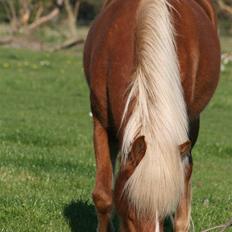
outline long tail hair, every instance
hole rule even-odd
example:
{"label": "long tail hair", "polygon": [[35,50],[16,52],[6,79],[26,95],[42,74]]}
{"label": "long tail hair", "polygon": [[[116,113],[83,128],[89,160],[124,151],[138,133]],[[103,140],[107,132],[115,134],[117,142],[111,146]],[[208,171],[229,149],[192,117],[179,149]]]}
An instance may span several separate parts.
{"label": "long tail hair", "polygon": [[[185,103],[180,78],[180,74],[175,44],[175,34],[170,11],[171,7],[168,0],[141,0],[140,6],[137,15],[136,42],[136,52],[137,66],[132,79],[122,121],[125,125],[122,147],[122,160],[126,161],[133,142],[139,135],[144,135],[147,146],[147,150],[145,156],[127,182],[124,191],[135,208],[138,215],[149,215],[154,218],[167,216],[173,212],[176,208],[182,192],[184,183],[184,171],[178,146],[188,140],[188,123]],[[132,109],[132,113],[128,117],[129,108]]]}

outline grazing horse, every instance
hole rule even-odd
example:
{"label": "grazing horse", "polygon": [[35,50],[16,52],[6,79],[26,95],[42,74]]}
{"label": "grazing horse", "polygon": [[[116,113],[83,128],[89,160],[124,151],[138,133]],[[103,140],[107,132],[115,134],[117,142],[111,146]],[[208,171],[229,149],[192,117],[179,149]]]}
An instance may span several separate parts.
{"label": "grazing horse", "polygon": [[[86,41],[84,55],[84,67],[87,80],[90,90],[91,107],[93,115],[94,133],[94,143],[96,162],[96,183],[93,193],[93,197],[98,217],[98,232],[113,231],[110,221],[111,212],[114,205],[121,220],[121,231],[128,232],[140,232],[163,231],[163,222],[166,217],[174,214],[174,230],[180,232],[188,231],[190,226],[191,202],[191,184],[192,162],[191,151],[198,137],[200,114],[211,99],[218,83],[220,70],[220,51],[215,14],[210,0],[107,0],[104,5],[99,15],[94,22],[90,30]],[[120,169],[113,189],[114,168],[117,154],[120,154]]]}

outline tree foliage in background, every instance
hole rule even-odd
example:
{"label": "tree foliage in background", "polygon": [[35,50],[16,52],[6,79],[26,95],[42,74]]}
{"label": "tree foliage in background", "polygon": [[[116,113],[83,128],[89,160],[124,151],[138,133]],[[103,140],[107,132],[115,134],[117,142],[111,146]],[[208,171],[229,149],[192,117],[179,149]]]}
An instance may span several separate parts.
{"label": "tree foliage in background", "polygon": [[[34,22],[38,20],[42,17],[49,16],[48,21],[56,17],[61,13],[66,14],[70,21],[79,19],[83,22],[88,22],[92,20],[96,15],[100,9],[102,4],[102,0],[0,0],[0,22],[9,22],[14,32],[23,26],[25,27]],[[38,25],[36,24],[32,26],[32,29]],[[78,18],[79,12],[80,9],[80,15]]]}
{"label": "tree foliage in background", "polygon": [[[26,27],[30,24],[29,29],[33,29],[53,19],[60,14],[65,14],[71,23],[69,25],[71,30],[74,35],[75,33],[73,28],[72,28],[77,19],[82,23],[88,23],[93,20],[96,15],[99,11],[104,1],[105,0],[0,0],[0,21],[10,22],[13,31],[17,31],[19,28]],[[232,0],[213,0],[215,7],[220,19],[230,21],[232,16]],[[38,23],[38,20],[41,20],[42,16],[43,18],[42,22]],[[31,23],[37,22],[37,23],[33,24]],[[45,17],[48,16],[48,18]]]}
{"label": "tree foliage in background", "polygon": [[60,11],[60,8],[63,4],[63,0],[56,0],[55,2],[51,0],[38,0],[40,1],[32,0],[0,0],[0,4],[1,6],[4,19],[9,22],[13,33],[19,32],[21,30],[25,31],[29,31],[33,30],[49,21],[59,15]]}
{"label": "tree foliage in background", "polygon": [[26,36],[34,34],[32,32],[38,28],[52,21],[58,25],[65,20],[66,26],[64,27],[68,29],[69,33],[67,33],[67,37],[69,40],[68,44],[73,41],[77,41],[77,20],[81,2],[81,0],[0,0],[0,13],[1,15],[0,19],[6,23],[9,23],[11,30],[11,35],[10,39],[0,38],[0,44],[11,43],[12,40],[15,40],[17,34]]}

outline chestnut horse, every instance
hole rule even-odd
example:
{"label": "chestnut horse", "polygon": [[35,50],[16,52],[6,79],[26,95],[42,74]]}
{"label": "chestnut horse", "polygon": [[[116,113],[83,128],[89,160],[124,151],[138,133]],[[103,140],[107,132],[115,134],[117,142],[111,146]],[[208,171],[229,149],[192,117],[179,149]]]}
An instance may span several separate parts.
{"label": "chestnut horse", "polygon": [[[96,160],[96,182],[93,194],[93,198],[98,216],[98,232],[112,231],[112,227],[110,222],[111,212],[114,205],[121,219],[121,231],[128,232],[140,232],[163,231],[163,222],[166,217],[174,214],[174,230],[180,232],[188,231],[190,226],[191,202],[191,184],[192,162],[191,151],[197,139],[199,128],[199,122],[200,114],[206,106],[214,93],[219,79],[220,65],[220,51],[215,14],[210,0],[108,0],[90,29],[85,46],[84,59],[85,72],[90,91],[90,96],[94,127],[94,144]],[[113,192],[113,184],[114,168],[117,154],[120,154],[120,169]]]}

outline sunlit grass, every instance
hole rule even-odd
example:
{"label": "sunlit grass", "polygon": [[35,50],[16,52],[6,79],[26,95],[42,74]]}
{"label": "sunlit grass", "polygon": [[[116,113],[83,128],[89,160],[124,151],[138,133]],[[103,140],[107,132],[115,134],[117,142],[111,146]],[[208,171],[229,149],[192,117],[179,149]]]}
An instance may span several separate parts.
{"label": "sunlit grass", "polygon": [[[80,55],[58,53],[54,54],[46,53],[36,53],[20,50],[0,49],[0,231],[47,231],[71,231],[86,232],[96,231],[96,217],[91,198],[91,191],[94,183],[95,167],[92,145],[91,119],[89,113],[88,89],[84,80],[82,66],[82,59]],[[232,64],[228,64],[222,76],[218,91],[202,117],[200,138],[193,153],[194,161],[193,188],[193,219],[197,232],[204,228],[223,223],[232,215],[232,142],[232,126],[231,122],[232,114]]]}

